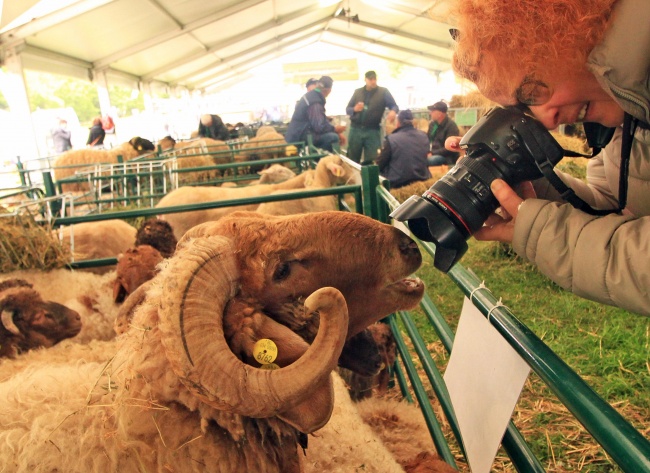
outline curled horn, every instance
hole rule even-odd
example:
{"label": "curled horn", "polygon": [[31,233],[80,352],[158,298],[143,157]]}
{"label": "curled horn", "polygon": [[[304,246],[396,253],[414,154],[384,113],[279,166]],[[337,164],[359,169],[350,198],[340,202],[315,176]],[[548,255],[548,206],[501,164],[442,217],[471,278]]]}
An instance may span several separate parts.
{"label": "curled horn", "polygon": [[223,328],[223,312],[228,302],[237,293],[239,276],[234,249],[229,239],[221,236],[208,236],[189,240],[171,260],[163,275],[163,296],[159,309],[162,343],[174,371],[185,385],[203,401],[219,409],[251,417],[267,417],[274,416],[305,400],[314,386],[322,384],[337,364],[347,333],[347,307],[341,293],[333,288],[322,288],[305,300],[306,311],[320,311],[320,329],[314,342],[300,358],[288,366],[275,370],[264,370],[245,364],[232,353],[225,339]]}
{"label": "curled horn", "polygon": [[12,312],[7,310],[3,310],[1,314],[1,320],[4,327],[6,329],[10,332],[15,335],[20,335],[20,331],[14,322]]}

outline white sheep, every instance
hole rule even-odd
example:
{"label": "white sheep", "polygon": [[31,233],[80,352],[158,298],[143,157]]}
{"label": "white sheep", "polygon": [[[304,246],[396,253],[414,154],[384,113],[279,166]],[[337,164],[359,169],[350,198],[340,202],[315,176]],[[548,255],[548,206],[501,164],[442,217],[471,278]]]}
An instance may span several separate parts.
{"label": "white sheep", "polygon": [[[205,202],[222,201],[267,195],[276,190],[283,189],[300,188],[304,187],[306,179],[311,179],[311,172],[306,171],[284,182],[272,184],[266,184],[232,187],[222,187],[204,186],[198,187],[184,186],[170,192],[166,195],[156,204],[155,208],[194,204]],[[226,207],[160,215],[159,218],[170,223],[174,231],[174,234],[178,240],[189,229],[201,223],[216,220],[232,212],[240,210],[255,210],[259,204],[248,204],[234,207]]]}
{"label": "white sheep", "polygon": [[[314,172],[306,171],[286,181],[275,184],[253,185],[233,188],[213,187],[182,187],[172,191],[160,200],[155,208],[194,204],[204,202],[221,201],[268,195],[276,192],[293,189],[303,189],[314,181],[320,182],[333,182],[338,185],[357,179],[359,173],[336,155],[321,157]],[[175,236],[179,238],[189,229],[201,223],[216,220],[235,211],[242,210],[256,210],[260,204],[248,204],[234,207],[226,207],[161,215],[160,218],[169,222],[173,227]]]}
{"label": "white sheep", "polygon": [[[332,155],[321,158],[312,179],[307,182],[304,189],[291,190],[287,192],[294,192],[321,189],[333,187],[339,184],[355,184],[359,182],[360,177],[358,173],[352,171],[339,156]],[[332,195],[293,200],[262,203],[257,207],[256,211],[261,213],[275,215],[288,215],[300,213],[315,212],[331,210],[338,210],[338,196]],[[279,190],[272,193],[271,195],[287,193]]]}
{"label": "white sheep", "polygon": [[[155,146],[149,141],[139,137],[134,137],[128,142],[122,144],[111,149],[103,149],[85,148],[69,150],[59,155],[55,161],[54,170],[54,177],[57,182],[65,178],[74,176],[75,172],[87,170],[94,164],[114,164],[118,163],[118,156],[122,156],[123,160],[126,161],[133,159],[149,151],[153,151]],[[71,192],[86,191],[89,189],[88,184],[81,182],[76,183],[62,184],[61,188],[63,192]]]}
{"label": "white sheep", "polygon": [[[26,367],[0,385],[0,404],[4,407],[0,422],[0,456],[6,469],[17,472],[86,471],[169,471],[298,473],[305,471],[300,432],[313,433],[327,423],[334,407],[332,371],[345,340],[388,312],[415,307],[425,291],[421,281],[407,278],[422,262],[416,244],[397,229],[360,215],[336,211],[281,218],[244,213],[196,227],[180,241],[177,251],[154,280],[143,304],[136,310],[131,329],[108,345],[116,346],[101,362],[44,364]],[[278,347],[277,370],[262,370],[256,360],[255,343],[262,338],[272,339]],[[318,316],[320,331],[310,346],[294,331]],[[346,456],[345,441],[358,445],[348,451],[360,451],[359,438],[345,438],[343,430],[334,441],[344,444],[342,458]]]}
{"label": "white sheep", "polygon": [[[101,221],[80,223],[61,228],[58,232],[63,245],[72,249],[75,261],[115,257],[135,245],[137,229],[124,221],[117,219]],[[83,269],[85,271],[102,274],[115,269],[115,265],[109,265]]]}

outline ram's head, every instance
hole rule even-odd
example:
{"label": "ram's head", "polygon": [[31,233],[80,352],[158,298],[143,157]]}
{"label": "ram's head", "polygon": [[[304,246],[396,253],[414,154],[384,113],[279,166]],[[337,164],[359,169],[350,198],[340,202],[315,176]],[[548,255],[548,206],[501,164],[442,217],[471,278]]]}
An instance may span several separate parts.
{"label": "ram's head", "polygon": [[[204,402],[220,410],[228,410],[247,417],[279,417],[303,432],[312,432],[327,423],[333,406],[330,373],[336,366],[345,341],[372,323],[394,311],[415,307],[423,295],[424,287],[420,279],[408,277],[421,264],[421,254],[413,241],[397,229],[361,215],[339,212],[328,212],[282,217],[266,216],[251,212],[238,212],[220,220],[194,227],[180,241],[176,252],[152,284],[158,295],[158,313],[163,345],[174,371],[185,385]],[[260,369],[253,347],[260,338],[275,341],[278,351],[275,370]],[[129,297],[142,299],[151,286],[147,285]],[[310,345],[303,335],[318,330]]]}

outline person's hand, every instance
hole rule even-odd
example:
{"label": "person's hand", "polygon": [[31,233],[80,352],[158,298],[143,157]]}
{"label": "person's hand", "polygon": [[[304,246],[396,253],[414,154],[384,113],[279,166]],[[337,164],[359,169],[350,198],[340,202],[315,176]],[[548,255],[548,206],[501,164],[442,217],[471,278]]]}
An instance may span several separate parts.
{"label": "person's hand", "polygon": [[386,117],[386,121],[390,123],[394,123],[396,119],[397,114],[394,110],[390,110],[387,115]]}
{"label": "person's hand", "polygon": [[336,133],[340,134],[341,133],[345,131],[347,127],[346,125],[336,125],[335,128]]}
{"label": "person's hand", "polygon": [[447,150],[461,153],[461,157],[465,155],[465,151],[464,150],[460,148],[459,144],[461,140],[462,137],[458,136],[450,136],[446,138],[444,145]]}
{"label": "person's hand", "polygon": [[364,103],[362,102],[357,102],[353,109],[356,112],[361,112],[364,108]]}
{"label": "person's hand", "polygon": [[495,179],[491,185],[491,190],[495,197],[501,205],[493,214],[488,217],[483,227],[473,234],[477,240],[511,243],[514,235],[514,227],[519,208],[525,199],[536,197],[531,181],[525,181],[516,186],[519,194],[512,189],[506,182],[500,179]]}

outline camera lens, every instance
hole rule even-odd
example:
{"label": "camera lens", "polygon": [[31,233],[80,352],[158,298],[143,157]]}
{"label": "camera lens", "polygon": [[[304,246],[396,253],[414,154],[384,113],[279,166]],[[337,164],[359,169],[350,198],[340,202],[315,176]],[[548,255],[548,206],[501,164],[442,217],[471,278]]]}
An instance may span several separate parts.
{"label": "camera lens", "polygon": [[540,167],[552,168],[563,157],[563,150],[541,124],[516,108],[496,108],[491,110],[461,139],[460,146],[468,153],[448,173],[430,187],[421,197],[413,196],[406,201],[390,215],[398,221],[408,221],[409,228],[419,240],[436,243],[434,266],[445,273],[461,258],[468,248],[466,240],[480,228],[491,213],[500,205],[490,190],[490,184],[496,179],[502,179],[513,186],[525,180],[535,179],[544,175]]}

